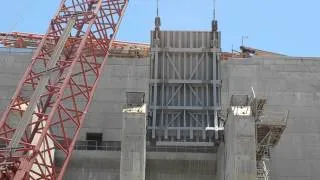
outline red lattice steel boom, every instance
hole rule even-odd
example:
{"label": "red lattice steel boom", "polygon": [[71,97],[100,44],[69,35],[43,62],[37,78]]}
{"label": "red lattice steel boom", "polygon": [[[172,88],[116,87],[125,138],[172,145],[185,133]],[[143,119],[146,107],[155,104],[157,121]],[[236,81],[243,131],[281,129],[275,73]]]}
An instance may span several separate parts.
{"label": "red lattice steel boom", "polygon": [[[5,146],[0,152],[0,179],[62,179],[71,155],[73,148],[91,101],[103,68],[107,60],[108,53],[129,0],[62,0],[58,11],[50,23],[48,31],[39,44],[33,56],[31,65],[27,69],[8,107],[3,114],[0,123],[0,140]],[[97,58],[97,47],[102,51],[104,58]],[[59,153],[59,163],[54,158],[54,153]],[[67,33],[67,38],[64,42],[63,37]],[[35,108],[30,108],[35,101]],[[31,116],[26,116],[31,109]],[[20,125],[25,123],[27,126]]]}

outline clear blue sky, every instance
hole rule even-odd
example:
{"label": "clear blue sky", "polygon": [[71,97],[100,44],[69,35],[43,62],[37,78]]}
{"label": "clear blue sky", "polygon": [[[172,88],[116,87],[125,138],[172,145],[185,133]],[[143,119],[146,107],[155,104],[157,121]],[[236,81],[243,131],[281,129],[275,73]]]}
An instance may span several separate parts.
{"label": "clear blue sky", "polygon": [[[233,45],[237,50],[241,43],[241,37],[246,34],[249,38],[245,40],[245,45],[295,56],[320,56],[320,0],[315,0],[217,0],[217,17],[219,21],[219,27],[222,32],[222,36],[223,50],[230,51]],[[56,10],[60,0],[2,0],[1,4],[0,19],[0,31],[8,32],[13,31],[44,33],[50,19]],[[162,29],[171,30],[210,30],[210,25],[212,18],[212,0],[160,0],[160,15],[162,19]],[[156,5],[155,0],[131,0],[119,32],[117,39],[129,41],[149,42],[149,32],[153,28]]]}

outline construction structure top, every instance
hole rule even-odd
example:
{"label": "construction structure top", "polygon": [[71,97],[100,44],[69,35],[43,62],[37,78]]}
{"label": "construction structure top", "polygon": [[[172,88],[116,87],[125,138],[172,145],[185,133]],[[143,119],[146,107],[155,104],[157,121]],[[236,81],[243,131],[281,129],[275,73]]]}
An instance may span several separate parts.
{"label": "construction structure top", "polygon": [[[18,32],[14,32],[10,33],[0,32],[0,45],[9,48],[35,48],[40,42],[43,36],[42,34],[37,34]],[[141,43],[121,41],[114,41],[111,48],[109,52],[110,56],[117,57],[132,57],[141,58],[150,56],[150,45],[146,43]],[[240,52],[236,51],[228,52],[222,52],[220,55],[222,60],[226,60],[234,58],[239,58],[262,57],[282,57],[286,55],[276,53],[248,47],[242,46],[240,48]],[[98,57],[99,55],[99,49],[97,49]]]}
{"label": "construction structure top", "polygon": [[[0,45],[1,43],[4,47],[11,48],[36,48],[40,42],[44,35],[38,34],[24,33],[18,32],[6,33],[0,32]],[[149,44],[139,43],[120,41],[114,41],[111,48],[109,52],[111,56],[122,57],[136,57],[140,58],[149,56]],[[99,56],[99,46],[95,46],[97,47],[97,56]],[[96,42],[97,45],[100,42]]]}

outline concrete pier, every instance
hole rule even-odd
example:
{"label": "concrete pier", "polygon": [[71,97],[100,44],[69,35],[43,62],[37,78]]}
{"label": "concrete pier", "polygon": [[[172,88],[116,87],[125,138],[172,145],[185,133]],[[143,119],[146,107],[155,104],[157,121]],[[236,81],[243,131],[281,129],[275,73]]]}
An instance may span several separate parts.
{"label": "concrete pier", "polygon": [[219,146],[217,154],[217,180],[224,180],[225,174],[225,144],[222,142]]}
{"label": "concrete pier", "polygon": [[255,132],[255,122],[251,116],[247,116],[235,115],[231,112],[228,117],[225,129],[225,144],[226,142],[225,149],[226,161],[225,175],[224,180],[256,180],[256,155]]}
{"label": "concrete pier", "polygon": [[120,172],[120,180],[145,180],[145,175],[146,153],[146,122],[145,113],[143,112],[132,111],[132,112],[125,111],[123,114],[123,127],[122,134],[121,149]]}

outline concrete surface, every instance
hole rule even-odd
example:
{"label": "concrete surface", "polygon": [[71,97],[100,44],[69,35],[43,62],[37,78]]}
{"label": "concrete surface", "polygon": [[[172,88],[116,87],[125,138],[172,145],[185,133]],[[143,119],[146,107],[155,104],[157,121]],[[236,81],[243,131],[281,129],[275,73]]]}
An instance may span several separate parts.
{"label": "concrete surface", "polygon": [[147,180],[216,180],[216,162],[209,159],[207,160],[173,160],[169,161],[165,160],[147,160],[146,177]]}
{"label": "concrete surface", "polygon": [[148,76],[148,58],[139,59],[127,58],[109,58],[107,66],[103,74],[99,85],[95,93],[93,102],[88,113],[79,138],[81,140],[85,140],[87,132],[99,132],[103,133],[103,141],[120,141],[122,125],[122,109],[126,102],[126,92],[145,92],[147,98]]}
{"label": "concrete surface", "polygon": [[121,144],[121,151],[120,174],[120,180],[145,180],[146,155],[146,114],[144,113],[127,112],[123,112],[123,124]]}
{"label": "concrete surface", "polygon": [[[227,107],[232,94],[248,94],[252,85],[258,96],[267,96],[270,108],[283,109],[290,109],[290,115],[288,121],[288,126],[278,145],[272,150],[271,171],[273,180],[317,180],[320,176],[320,122],[319,118],[320,98],[320,58],[302,58],[262,59],[248,59],[223,61],[221,65],[222,79],[222,94],[223,106]],[[121,107],[125,101],[125,91],[147,91],[148,59],[135,59],[111,58],[96,94],[80,136],[80,140],[85,140],[85,132],[103,132],[104,140],[120,141],[122,122]],[[109,160],[98,155],[100,152],[106,156],[106,152],[88,151],[75,151],[65,179],[108,179],[119,179],[120,155],[118,151],[118,160]],[[177,163],[171,161],[163,161],[155,160],[147,160],[146,179],[150,178],[172,177],[168,180],[177,178],[186,179],[191,175],[187,172],[204,171],[208,173],[206,177],[214,179],[216,172],[216,161],[190,161],[176,160]],[[0,52],[0,109],[6,107],[31,57],[31,53],[11,52]],[[176,166],[183,166],[184,169],[175,170]],[[165,167],[172,167],[166,173]],[[178,158],[189,157],[185,155]]]}
{"label": "concrete surface", "polygon": [[221,161],[217,163],[225,163],[224,176],[224,180],[256,180],[256,155],[255,132],[255,124],[254,119],[250,116],[245,116],[233,115],[233,113],[229,113],[228,118],[226,122],[225,129],[225,144],[226,142],[225,151],[225,162]]}
{"label": "concrete surface", "polygon": [[226,162],[225,164],[226,159],[225,152],[225,143],[222,142],[219,146],[217,154],[217,172],[216,170],[217,174],[217,178],[215,179],[220,180],[225,180],[225,166]]}
{"label": "concrete surface", "polygon": [[[178,153],[166,152],[168,153],[160,152],[147,152],[146,159],[146,180],[186,180],[215,180],[216,174],[216,154],[202,153]],[[80,151],[76,150],[73,154],[69,167],[64,177],[67,180],[72,179],[89,180],[99,180],[103,179],[112,180],[120,180],[120,162],[121,152],[117,151]],[[56,158],[58,164],[61,157],[57,152]]]}
{"label": "concrete surface", "polygon": [[271,180],[318,180],[320,176],[319,166],[320,168],[320,116],[319,112],[320,104],[320,58],[310,58],[288,57],[286,58],[269,58],[237,59],[222,62],[222,83],[223,94],[222,98],[224,107],[227,107],[232,94],[249,94],[251,85],[255,89],[256,95],[260,97],[265,96],[268,100],[268,105],[265,109],[290,110],[287,127],[278,145],[272,149],[271,156]]}
{"label": "concrete surface", "polygon": [[11,51],[9,50],[11,49],[6,49],[0,48],[0,115],[3,110],[8,104],[22,76],[27,66],[31,61],[31,55],[30,51],[19,52]]}
{"label": "concrete surface", "polygon": [[[74,151],[67,171],[64,176],[63,180],[103,180],[120,180],[120,152],[95,151]],[[61,157],[57,152],[56,159],[58,164]]]}
{"label": "concrete surface", "polygon": [[[109,58],[108,62],[98,87],[95,92],[94,99],[89,111],[86,116],[86,119],[79,136],[79,140],[86,140],[86,133],[91,132],[98,132],[103,133],[103,141],[120,141],[122,125],[122,108],[126,103],[126,92],[143,92],[147,93],[148,82],[148,58]],[[0,113],[8,104],[27,66],[31,61],[32,54],[26,50],[22,49],[22,50],[0,48]]]}
{"label": "concrete surface", "polygon": [[[147,81],[148,63],[147,59],[138,59],[110,58],[105,72],[94,96],[94,100],[86,118],[79,140],[86,140],[86,132],[103,132],[103,141],[120,141],[122,125],[122,108],[125,104],[125,92],[130,91],[147,92]],[[164,180],[190,179],[194,180],[193,175],[196,179],[211,180],[215,178],[216,160],[216,154],[210,153],[195,153],[173,152],[148,152],[146,156],[147,160],[146,175],[147,180],[155,179]],[[108,180],[120,180],[120,152],[108,151],[89,151],[75,150],[66,173],[64,179],[95,180],[105,179]],[[6,107],[27,65],[31,60],[31,53],[9,52],[8,49],[1,49],[0,58],[0,99],[1,109]],[[61,157],[57,151],[56,156],[56,161],[59,165],[59,160]],[[166,171],[167,167],[172,170]]]}

